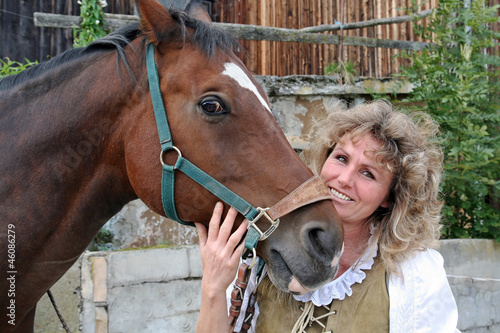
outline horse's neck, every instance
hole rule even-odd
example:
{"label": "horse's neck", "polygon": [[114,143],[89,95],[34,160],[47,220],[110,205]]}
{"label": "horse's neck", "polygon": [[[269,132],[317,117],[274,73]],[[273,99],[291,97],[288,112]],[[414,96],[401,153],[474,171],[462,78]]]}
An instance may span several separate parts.
{"label": "horse's neck", "polygon": [[[42,237],[50,230],[54,235],[75,231],[91,235],[99,230],[100,226],[127,202],[136,197],[126,177],[125,162],[116,157],[121,155],[120,140],[116,137],[120,130],[120,120],[130,93],[119,82],[115,61],[108,61],[106,66],[97,62],[86,69],[78,69],[78,64],[74,65],[75,72],[65,82],[49,81],[44,89],[28,84],[24,89],[34,89],[26,92],[23,104],[17,106],[15,112],[22,115],[10,121],[9,128],[1,124],[2,134],[10,136],[10,142],[0,150],[3,156],[11,156],[8,161],[0,162],[2,172],[9,173],[2,180],[2,187],[20,194],[8,196],[0,210],[8,209],[14,220],[25,217],[32,222],[31,232]],[[55,78],[60,79],[65,75],[57,72]],[[110,59],[116,59],[116,54],[109,54]],[[44,95],[39,94],[42,89],[46,90]],[[80,239],[87,236],[80,234]],[[66,70],[73,69],[67,66]]]}
{"label": "horse's neck", "polygon": [[[122,138],[120,134],[126,126],[122,120],[131,118],[124,112],[134,109],[132,96],[135,92],[130,83],[120,81],[129,79],[127,72],[118,74],[115,61],[102,61],[107,65],[92,64],[89,69],[91,75],[82,73],[72,81],[83,82],[80,87],[72,82],[67,82],[74,87],[68,89],[75,99],[70,105],[74,105],[74,110],[62,109],[62,113],[73,112],[80,118],[66,131],[71,143],[66,143],[58,148],[65,154],[63,163],[53,169],[57,180],[64,182],[73,181],[77,187],[81,184],[90,197],[108,196],[108,202],[117,202],[109,207],[102,207],[103,213],[110,208],[105,214],[115,213],[128,201],[135,198],[126,177],[125,160],[116,157],[122,153]],[[89,204],[93,207],[100,204],[91,200]],[[114,60],[117,55],[111,54],[106,56]],[[74,180],[75,176],[82,179]]]}

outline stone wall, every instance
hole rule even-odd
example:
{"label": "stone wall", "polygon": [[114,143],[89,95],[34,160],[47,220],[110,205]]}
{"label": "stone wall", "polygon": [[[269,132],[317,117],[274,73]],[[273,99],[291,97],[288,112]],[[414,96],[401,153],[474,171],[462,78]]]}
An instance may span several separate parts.
{"label": "stone wall", "polygon": [[[128,332],[162,332],[167,333],[194,332],[200,305],[200,292],[202,271],[198,245],[132,251],[86,252],[69,272],[59,281],[53,289],[58,306],[73,332],[97,333]],[[439,250],[445,260],[445,267],[451,287],[456,299],[459,312],[458,328],[463,332],[477,333],[500,332],[500,245],[491,240],[443,240]],[[63,331],[51,305],[43,299],[37,308],[36,327],[35,332],[54,332]]]}

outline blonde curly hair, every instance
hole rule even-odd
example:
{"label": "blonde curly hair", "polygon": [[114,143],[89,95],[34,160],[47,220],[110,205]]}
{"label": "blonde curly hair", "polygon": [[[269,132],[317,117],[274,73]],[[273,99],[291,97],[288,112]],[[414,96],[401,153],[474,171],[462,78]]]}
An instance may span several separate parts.
{"label": "blonde curly hair", "polygon": [[371,250],[377,243],[380,257],[389,273],[400,274],[399,264],[409,257],[416,251],[437,247],[440,234],[441,210],[443,203],[440,199],[439,184],[441,179],[443,155],[436,138],[438,126],[428,114],[420,113],[409,115],[393,110],[392,104],[384,99],[360,104],[348,109],[344,103],[339,103],[325,118],[318,122],[311,145],[303,153],[303,158],[316,174],[320,174],[323,165],[335,145],[345,134],[354,141],[369,133],[383,145],[375,154],[375,160],[386,166],[394,175],[390,190],[390,208],[377,208],[366,224],[375,226]]}

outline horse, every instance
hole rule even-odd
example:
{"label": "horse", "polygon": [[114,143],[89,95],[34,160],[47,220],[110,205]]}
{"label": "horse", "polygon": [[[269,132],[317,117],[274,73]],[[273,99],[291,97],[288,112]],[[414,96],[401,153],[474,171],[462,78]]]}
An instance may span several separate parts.
{"label": "horse", "polygon": [[[182,172],[174,173],[175,188],[170,195],[162,193],[162,165],[174,165],[179,153],[217,181],[253,205],[265,207],[280,201],[314,175],[291,147],[272,114],[269,101],[264,91],[235,54],[236,41],[227,33],[213,25],[199,1],[190,4],[185,11],[167,9],[155,0],[140,0],[140,23],[123,28],[82,48],[70,50],[46,62],[0,81],[0,238],[0,306],[1,310],[0,332],[32,332],[36,303],[79,257],[105,222],[130,201],[139,198],[154,212],[167,217],[162,197],[174,196],[176,213],[181,221],[200,221],[207,225],[218,197]],[[343,228],[331,201],[322,200],[296,208],[282,216],[280,226],[258,245],[256,254],[264,259],[273,283],[282,290],[295,292],[290,286],[294,280],[306,289],[314,289],[331,280],[335,275],[343,241]],[[176,150],[163,151],[155,117],[146,61],[148,50],[152,50],[158,77],[158,87]],[[255,224],[265,230],[267,221],[259,221]],[[244,220],[240,213],[237,224]]]}

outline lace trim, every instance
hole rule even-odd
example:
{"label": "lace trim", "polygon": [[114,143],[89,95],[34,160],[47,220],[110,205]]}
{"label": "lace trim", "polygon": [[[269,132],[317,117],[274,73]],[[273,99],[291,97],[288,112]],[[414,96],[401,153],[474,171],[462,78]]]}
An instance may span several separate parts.
{"label": "lace trim", "polygon": [[[366,253],[352,266],[338,278],[328,283],[319,289],[303,295],[294,295],[294,298],[299,301],[306,302],[312,301],[315,306],[329,305],[333,299],[343,300],[347,296],[352,296],[352,286],[356,283],[361,283],[366,277],[365,270],[370,270],[372,267],[377,253],[378,247],[376,244],[371,251]],[[369,244],[372,242],[370,237]]]}

